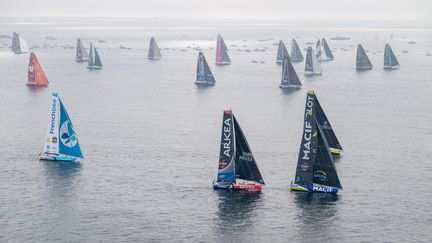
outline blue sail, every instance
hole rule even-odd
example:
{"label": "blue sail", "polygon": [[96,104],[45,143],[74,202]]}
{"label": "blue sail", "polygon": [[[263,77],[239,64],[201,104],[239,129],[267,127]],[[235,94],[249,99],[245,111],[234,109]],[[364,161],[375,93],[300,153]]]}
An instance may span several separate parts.
{"label": "blue sail", "polygon": [[59,135],[60,139],[59,148],[59,153],[64,155],[69,156],[80,158],[84,158],[79,145],[78,141],[77,136],[73,127],[72,122],[60,98],[59,97],[60,105],[60,114]]}

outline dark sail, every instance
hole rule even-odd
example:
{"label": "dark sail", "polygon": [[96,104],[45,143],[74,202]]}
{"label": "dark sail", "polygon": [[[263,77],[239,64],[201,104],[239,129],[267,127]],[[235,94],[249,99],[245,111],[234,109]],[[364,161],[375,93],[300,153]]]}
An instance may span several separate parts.
{"label": "dark sail", "polygon": [[13,33],[12,42],[12,51],[16,53],[20,53],[21,52],[20,47],[20,43],[18,34],[15,32]]}
{"label": "dark sail", "polygon": [[334,165],[333,158],[330,152],[325,136],[323,136],[323,132],[319,124],[317,127],[317,149],[315,161],[313,167],[313,183],[338,188],[342,188]]}
{"label": "dark sail", "polygon": [[312,59],[313,51],[311,47],[308,47],[306,57],[305,67],[305,71],[313,72],[314,71],[313,68],[313,61]]}
{"label": "dark sail", "polygon": [[100,57],[96,48],[94,48],[95,57],[94,66],[102,67],[102,65]]}
{"label": "dark sail", "polygon": [[301,185],[313,185],[313,168],[316,156],[317,144],[317,128],[314,116],[315,112],[315,96],[313,91],[308,91],[306,101],[304,117],[304,124],[302,137],[296,171],[295,183]]}
{"label": "dark sail", "polygon": [[292,39],[291,50],[291,61],[296,62],[304,61],[303,60],[304,58],[298,45],[295,39]]}
{"label": "dark sail", "polygon": [[211,71],[203,53],[201,52],[199,52],[197,66],[197,81],[205,81],[210,83],[214,83],[215,81],[214,77]]}
{"label": "dark sail", "polygon": [[160,50],[158,46],[154,37],[151,37],[149,48],[148,54],[148,58],[151,59],[156,59],[161,58],[161,55]]}
{"label": "dark sail", "polygon": [[219,33],[217,38],[216,55],[216,64],[227,64],[231,63],[230,57],[228,55],[228,49],[225,43],[225,42],[220,34]]}
{"label": "dark sail", "polygon": [[88,67],[93,67],[94,63],[94,48],[92,43],[90,43],[89,59],[88,60]]}
{"label": "dark sail", "polygon": [[80,39],[78,37],[77,41],[76,52],[76,60],[80,61],[81,60],[83,59],[81,47],[80,43]]}
{"label": "dark sail", "polygon": [[335,58],[334,57],[330,48],[328,45],[327,40],[326,42],[325,38],[323,38],[321,43],[324,49],[325,54],[327,58],[327,59],[331,60]]}
{"label": "dark sail", "polygon": [[277,55],[277,59],[276,62],[278,63],[282,63],[284,58],[284,56],[288,56],[289,59],[289,55],[285,45],[282,40],[280,41],[279,42]]}
{"label": "dark sail", "polygon": [[324,134],[328,143],[329,147],[334,149],[343,150],[339,142],[331,125],[315,94],[314,95],[316,108],[315,106],[315,117]]}
{"label": "dark sail", "polygon": [[398,67],[399,65],[399,63],[391,48],[389,44],[387,44],[385,45],[384,62],[384,68],[389,68]]}
{"label": "dark sail", "polygon": [[234,115],[233,114],[235,137],[235,143],[236,147],[235,152],[236,152],[235,167],[236,178],[251,181],[257,182],[261,184],[265,184],[258,168],[255,160],[245,137],[239,124]]}
{"label": "dark sail", "polygon": [[217,182],[235,182],[235,156],[236,152],[235,152],[233,119],[232,110],[225,110],[223,115],[222,130],[221,138],[220,151],[218,171]]}
{"label": "dark sail", "polygon": [[366,53],[361,44],[359,44],[357,50],[356,65],[356,69],[362,70],[371,69],[372,69],[373,66],[370,61]]}
{"label": "dark sail", "polygon": [[300,86],[302,85],[296,72],[295,71],[291,62],[287,56],[285,56],[283,61],[282,72],[281,86],[280,87],[296,86]]}

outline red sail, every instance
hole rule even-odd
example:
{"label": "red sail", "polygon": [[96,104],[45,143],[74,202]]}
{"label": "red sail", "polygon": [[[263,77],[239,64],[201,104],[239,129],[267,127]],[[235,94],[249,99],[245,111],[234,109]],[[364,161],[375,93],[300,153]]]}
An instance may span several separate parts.
{"label": "red sail", "polygon": [[31,52],[30,57],[30,59],[28,69],[28,80],[27,85],[30,86],[47,86],[49,82],[48,81],[46,76],[38,60],[33,52]]}

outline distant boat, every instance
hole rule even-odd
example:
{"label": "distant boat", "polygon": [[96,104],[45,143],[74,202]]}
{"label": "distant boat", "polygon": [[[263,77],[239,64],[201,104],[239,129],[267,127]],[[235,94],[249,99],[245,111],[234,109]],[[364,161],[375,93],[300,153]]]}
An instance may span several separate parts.
{"label": "distant boat", "polygon": [[68,114],[62,101],[57,93],[52,93],[52,103],[50,111],[48,129],[48,134],[43,151],[40,155],[40,160],[62,161],[79,162],[83,157],[78,140],[76,133],[73,127],[72,122]]}
{"label": "distant boat", "polygon": [[88,65],[87,68],[90,69],[102,69],[102,65],[100,57],[96,48],[91,42],[90,45],[90,49],[88,61]]}
{"label": "distant boat", "polygon": [[414,41],[409,41],[406,43],[411,44],[416,44],[416,42]]}
{"label": "distant boat", "polygon": [[154,37],[151,37],[149,48],[148,55],[148,59],[160,59],[162,57],[161,54],[160,50],[158,46]]}
{"label": "distant boat", "polygon": [[220,146],[219,166],[217,178],[213,182],[213,188],[216,189],[251,190],[261,190],[263,185],[265,184],[256,163],[255,159],[239,124],[231,110],[225,110],[223,116],[221,141]]}
{"label": "distant boat", "polygon": [[320,75],[322,74],[322,70],[320,64],[317,59],[317,58],[312,49],[313,48],[309,46],[307,50],[305,66],[305,70],[304,74],[307,75]]}
{"label": "distant boat", "polygon": [[287,89],[300,88],[302,85],[298,76],[294,69],[292,64],[288,57],[289,56],[284,56],[282,70],[282,74],[281,83],[279,87],[283,89]]}
{"label": "distant boat", "polygon": [[426,56],[432,56],[432,54],[428,53],[426,53]]}
{"label": "distant boat", "polygon": [[75,61],[79,63],[80,62],[85,62],[89,60],[88,54],[80,38],[77,38],[76,55]]}
{"label": "distant boat", "polygon": [[[231,63],[231,60],[229,56],[228,55],[228,49],[225,43],[225,42],[220,34],[219,33],[217,39],[216,54],[216,58],[215,63],[218,65],[226,65]],[[248,51],[247,49],[246,51]]]}
{"label": "distant boat", "polygon": [[12,51],[16,54],[27,53],[28,51],[28,46],[24,39],[19,36],[16,32],[13,33],[12,42]]}
{"label": "distant boat", "polygon": [[332,156],[330,152],[328,143],[322,127],[317,121],[315,114],[317,104],[315,95],[313,91],[308,91],[305,108],[304,119],[304,125],[297,165],[296,173],[294,183],[292,181],[289,189],[293,191],[314,192],[318,192],[336,194],[341,193],[342,189],[337,173]]}
{"label": "distant boat", "polygon": [[200,51],[198,55],[197,68],[197,75],[195,83],[198,85],[214,85],[215,81],[215,79],[211,71],[203,53]]}
{"label": "distant boat", "polygon": [[289,59],[289,55],[286,47],[283,41],[281,40],[280,40],[278,45],[278,49],[276,63],[283,63],[284,59],[284,56],[288,56]]}
{"label": "distant boat", "polygon": [[357,50],[356,63],[356,69],[359,70],[369,70],[373,68],[373,66],[370,61],[366,53],[361,44],[358,44]]}
{"label": "distant boat", "polygon": [[398,61],[391,48],[389,44],[386,44],[385,46],[384,59],[384,69],[390,69],[390,70],[394,69],[398,69],[400,66]]}
{"label": "distant boat", "polygon": [[304,58],[300,49],[295,39],[292,39],[291,48],[291,61],[294,62],[300,62],[304,60]]}
{"label": "distant boat", "polygon": [[47,86],[49,82],[36,56],[32,51],[30,54],[30,56],[28,68],[28,77],[27,86]]}
{"label": "distant boat", "polygon": [[352,38],[348,37],[346,37],[338,35],[335,37],[331,37],[330,40],[349,40]]}
{"label": "distant boat", "polygon": [[319,39],[317,42],[316,50],[316,54],[318,61],[329,61],[334,59],[334,57],[331,50],[326,41],[325,38],[322,38],[321,42]]}

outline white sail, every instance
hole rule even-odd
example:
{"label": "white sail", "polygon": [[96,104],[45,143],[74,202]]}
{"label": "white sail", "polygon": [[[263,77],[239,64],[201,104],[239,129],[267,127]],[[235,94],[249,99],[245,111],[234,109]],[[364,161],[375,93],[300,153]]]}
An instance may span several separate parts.
{"label": "white sail", "polygon": [[308,47],[307,52],[305,66],[305,75],[318,75],[322,74],[322,70],[319,62],[312,48],[313,47]]}
{"label": "white sail", "polygon": [[48,133],[44,148],[43,153],[47,155],[59,155],[59,133],[60,111],[60,103],[57,95],[52,95],[52,103],[50,109],[50,117],[48,125]]}
{"label": "white sail", "polygon": [[27,53],[28,51],[28,45],[24,39],[20,36],[19,38],[20,46],[21,53]]}

